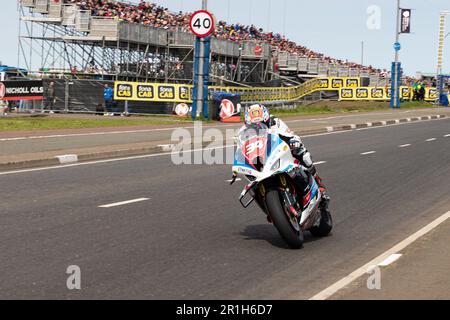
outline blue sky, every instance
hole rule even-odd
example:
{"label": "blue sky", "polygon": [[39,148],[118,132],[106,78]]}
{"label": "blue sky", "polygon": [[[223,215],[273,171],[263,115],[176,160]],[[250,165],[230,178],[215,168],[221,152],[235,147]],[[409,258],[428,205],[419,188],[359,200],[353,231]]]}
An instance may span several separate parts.
{"label": "blue sky", "polygon": [[[361,40],[365,43],[364,63],[380,68],[389,68],[394,56],[393,48],[395,28],[395,0],[232,0],[209,0],[209,8],[218,18],[236,22],[255,25],[281,33],[285,32],[289,38],[316,51],[325,53],[330,56],[356,62],[361,61]],[[450,10],[450,0],[401,0],[402,7],[414,9],[412,16],[412,34],[401,36],[402,49],[399,55],[407,75],[415,75],[415,71],[432,72],[436,71],[439,12],[443,10]],[[15,0],[4,0],[0,14],[0,28],[2,35],[2,47],[0,51],[0,61],[9,65],[17,65],[17,48],[18,20],[17,4]],[[200,8],[202,0],[152,0],[174,11],[193,11]],[[380,11],[379,29],[369,29],[366,24],[370,17],[367,11],[370,6],[377,6]],[[450,35],[446,40],[446,49],[444,53],[444,70],[450,74]],[[447,21],[447,32],[450,32],[450,15]]]}

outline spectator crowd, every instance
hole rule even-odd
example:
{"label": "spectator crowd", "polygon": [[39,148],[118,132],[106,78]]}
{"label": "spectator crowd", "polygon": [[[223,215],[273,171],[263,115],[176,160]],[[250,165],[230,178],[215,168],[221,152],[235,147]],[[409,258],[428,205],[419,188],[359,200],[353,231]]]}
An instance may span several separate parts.
{"label": "spectator crowd", "polygon": [[[131,23],[138,23],[168,30],[188,31],[191,13],[182,13],[184,12],[172,13],[169,9],[150,2],[142,1],[137,4],[133,4],[109,0],[65,0],[66,3],[77,4],[80,9],[91,11],[92,16],[107,17],[114,17],[121,21],[127,21]],[[277,50],[299,55],[301,57],[316,58],[332,64],[358,69],[362,72],[371,73],[380,72],[382,71],[370,66],[365,66],[345,60],[336,59],[314,51],[295,43],[279,33],[265,32],[263,29],[253,25],[245,25],[237,23],[231,24],[220,20],[217,24],[214,36],[219,39],[228,40],[237,42],[246,41],[254,41],[260,43],[265,43],[270,45]]]}

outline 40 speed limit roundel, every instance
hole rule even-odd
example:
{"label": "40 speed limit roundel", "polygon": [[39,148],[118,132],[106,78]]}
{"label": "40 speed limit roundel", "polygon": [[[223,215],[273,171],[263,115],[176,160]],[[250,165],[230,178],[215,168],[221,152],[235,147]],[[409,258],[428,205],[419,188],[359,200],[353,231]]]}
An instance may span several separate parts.
{"label": "40 speed limit roundel", "polygon": [[190,20],[190,29],[192,33],[198,37],[203,38],[208,36],[212,34],[214,30],[215,26],[214,18],[212,14],[205,10],[200,10],[193,13]]}

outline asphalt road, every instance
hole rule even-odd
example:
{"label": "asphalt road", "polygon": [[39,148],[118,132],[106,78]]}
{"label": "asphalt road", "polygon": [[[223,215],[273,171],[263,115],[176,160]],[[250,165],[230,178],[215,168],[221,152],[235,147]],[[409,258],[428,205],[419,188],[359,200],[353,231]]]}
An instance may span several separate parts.
{"label": "asphalt road", "polygon": [[[450,120],[446,119],[304,138],[316,161],[327,161],[317,168],[330,189],[335,226],[332,236],[318,240],[308,235],[304,250],[296,251],[288,250],[274,228],[266,222],[264,215],[254,206],[245,211],[236,200],[243,185],[228,186],[225,181],[231,178],[230,166],[223,165],[173,166],[169,155],[140,159],[75,166],[57,169],[0,175],[0,298],[125,299],[307,299],[345,276],[450,209],[450,136]],[[81,269],[81,290],[69,291],[66,286],[66,267],[77,264]],[[145,201],[109,208],[99,206],[139,198],[150,198]]]}
{"label": "asphalt road", "polygon": [[[16,131],[3,133],[0,137],[0,158],[15,155],[28,155],[38,152],[62,151],[69,149],[79,149],[142,143],[157,144],[166,144],[170,142],[174,126],[162,126],[136,127],[128,129],[120,128],[99,128],[79,130],[75,129],[24,132]],[[286,121],[293,130],[315,130],[329,126],[335,126],[378,121],[383,121],[396,119],[434,115],[445,115],[450,116],[450,108],[434,108],[430,109],[388,110],[379,112],[336,115],[318,115],[305,118],[305,116],[298,117],[290,117]],[[211,127],[223,130],[230,129],[239,129],[243,124],[213,125],[204,125],[204,130]],[[192,132],[193,124],[178,125],[185,128]]]}

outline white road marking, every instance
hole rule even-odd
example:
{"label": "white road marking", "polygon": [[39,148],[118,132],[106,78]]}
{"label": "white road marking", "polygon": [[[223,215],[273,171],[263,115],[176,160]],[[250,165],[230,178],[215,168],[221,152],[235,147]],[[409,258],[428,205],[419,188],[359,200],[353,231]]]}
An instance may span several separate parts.
{"label": "white road marking", "polygon": [[[361,128],[355,130],[359,131],[372,130],[379,129],[383,129],[388,127],[415,124],[423,123],[423,121],[418,121],[412,122],[411,119],[406,119],[409,121],[405,123],[394,124],[382,126],[371,127],[365,128]],[[447,117],[443,118],[430,120],[428,121],[432,121],[449,120],[450,118],[449,117]]]}
{"label": "white road marking", "polygon": [[375,151],[371,151],[362,153],[360,154],[364,156],[366,155],[369,155],[374,154],[377,152]]}
{"label": "white road marking", "polygon": [[[242,179],[240,178],[238,178],[234,181],[239,182],[237,181],[242,181]],[[230,183],[234,180],[229,179],[231,180],[226,180],[226,182]]]}
{"label": "white road marking", "polygon": [[380,267],[386,267],[390,265],[398,260],[402,257],[402,254],[393,254],[386,259],[377,265]]}
{"label": "white road marking", "polygon": [[57,158],[59,160],[60,164],[63,164],[74,163],[78,162],[78,156],[74,154],[69,154],[71,155],[64,155],[54,157]]}
{"label": "white road marking", "polygon": [[426,142],[432,142],[438,140],[435,138],[430,138],[432,139],[427,139]]}
{"label": "white road marking", "polygon": [[450,137],[450,134],[446,134],[448,135],[444,135],[444,137]]}
{"label": "white road marking", "polygon": [[[162,128],[148,129],[132,130],[122,131],[112,131],[84,133],[64,134],[51,135],[31,136],[18,137],[10,138],[6,138],[0,139],[0,142],[34,139],[60,138],[71,137],[84,136],[107,135],[124,134],[156,132],[161,132],[173,130],[178,129],[194,129],[194,126],[181,126],[179,127]],[[361,115],[349,115],[347,116],[335,116],[323,118],[311,119],[287,120],[286,123],[292,123],[308,121],[329,120],[343,118],[348,118],[360,116]],[[205,129],[212,128],[234,127],[234,126],[238,127],[238,124],[229,124],[227,125],[214,125],[206,126]],[[386,115],[391,113],[375,113],[372,115]]]}
{"label": "white road marking", "polygon": [[[109,163],[119,161],[124,161],[164,156],[171,155],[171,152],[165,152],[163,153],[147,155],[118,158],[85,162],[66,165],[58,165],[46,167],[38,168],[17,170],[11,171],[0,172],[0,176],[5,175],[23,173],[50,170],[81,166],[96,164]],[[324,133],[305,135],[301,136],[304,138],[322,136],[340,134],[349,134],[353,131],[348,130],[344,131],[340,131]],[[356,129],[359,131],[365,130],[382,129],[386,128],[390,126],[410,124],[415,124],[413,123],[401,123],[399,124],[391,125],[375,127]],[[193,152],[213,150],[220,149],[226,149],[235,146],[233,145],[228,145],[224,147],[209,148],[207,149],[201,149],[186,151],[191,153]],[[432,121],[444,120],[448,120],[450,118],[446,117],[441,119],[433,120]]]}
{"label": "white road marking", "polygon": [[317,161],[319,162],[315,162],[314,165],[318,166],[317,165],[325,164],[328,162],[326,161]]}
{"label": "white road marking", "polygon": [[403,144],[405,145],[400,145],[399,148],[404,148],[409,147],[412,145],[410,144]]}
{"label": "white road marking", "polygon": [[157,146],[161,148],[163,152],[169,152],[173,150],[175,146],[174,144],[168,144],[164,145],[159,145]]}
{"label": "white road marking", "polygon": [[115,203],[104,205],[99,206],[99,208],[109,208],[121,206],[129,204],[141,202],[151,200],[148,198],[138,198],[140,199],[136,199],[125,201]]}
{"label": "white road marking", "polygon": [[322,291],[310,298],[309,300],[325,300],[331,297],[337,292],[350,284],[355,280],[367,273],[368,269],[369,271],[371,267],[378,265],[387,259],[392,255],[396,253],[400,252],[413,243],[446,221],[450,218],[450,211],[449,211],[415,233],[399,243],[384,253],[380,255],[368,263],[354,271],[348,275]]}

